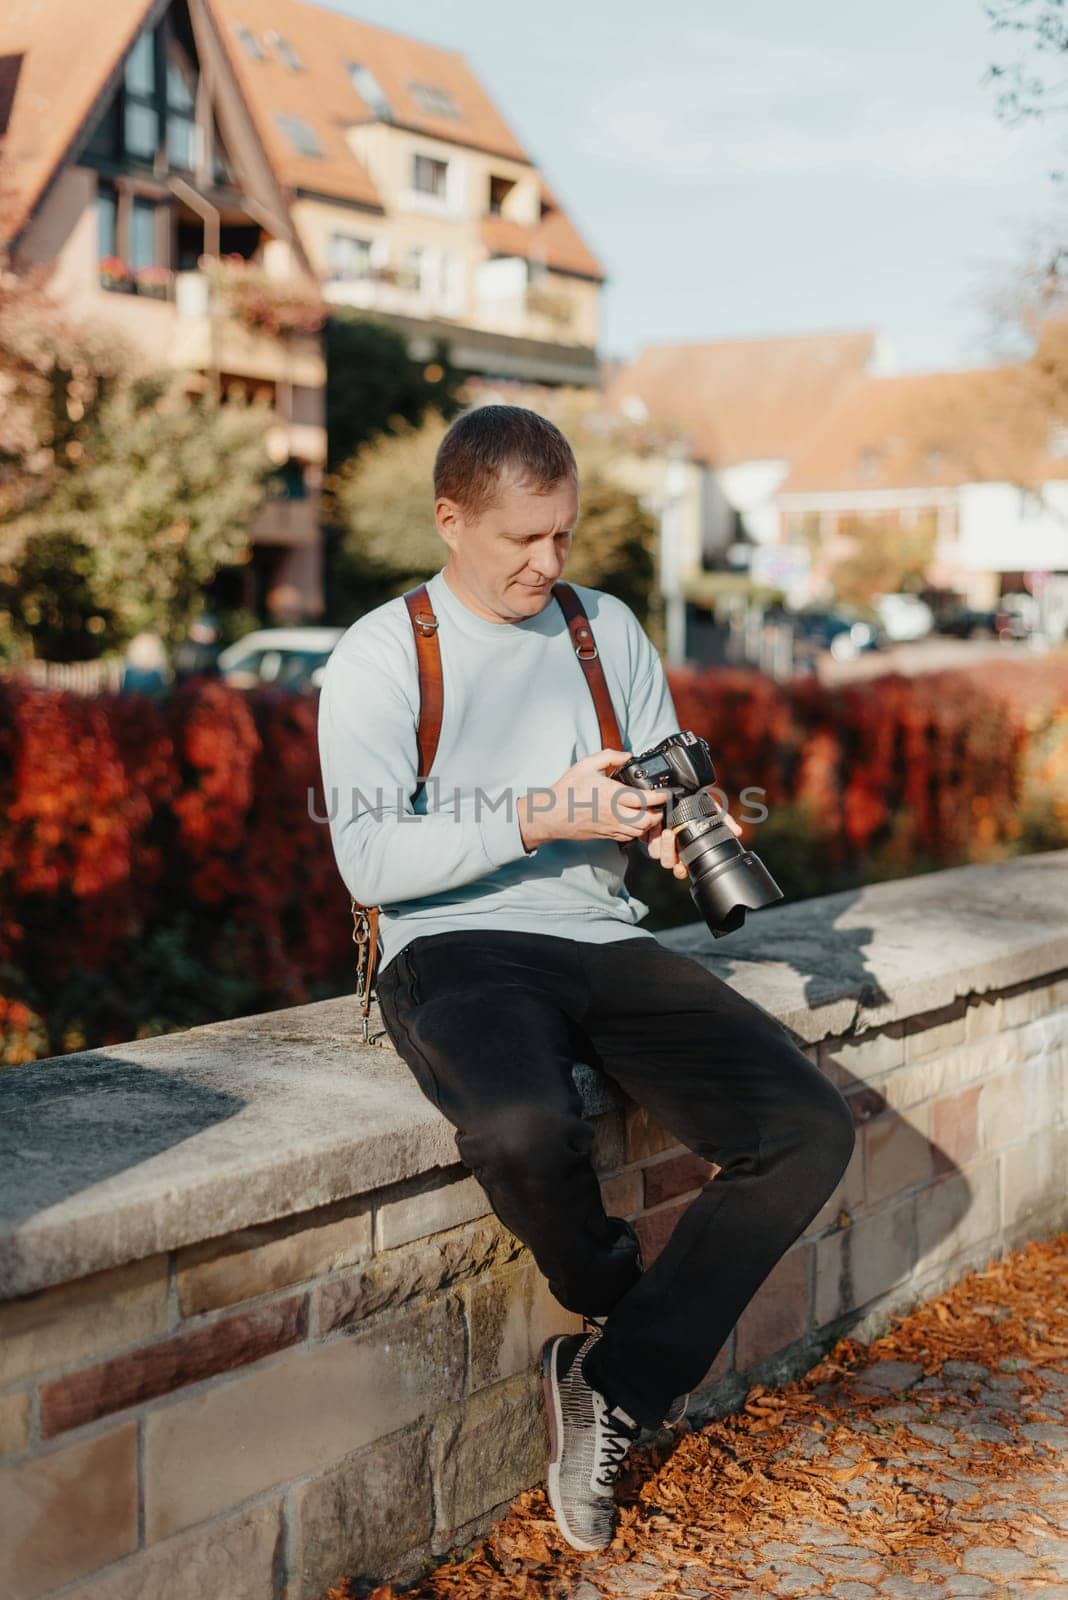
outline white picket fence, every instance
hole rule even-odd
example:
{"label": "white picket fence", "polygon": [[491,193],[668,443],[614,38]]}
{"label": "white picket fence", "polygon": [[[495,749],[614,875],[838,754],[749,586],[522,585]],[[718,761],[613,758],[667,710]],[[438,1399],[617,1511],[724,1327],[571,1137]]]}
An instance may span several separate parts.
{"label": "white picket fence", "polygon": [[7,675],[22,679],[40,687],[67,690],[86,695],[118,689],[122,677],[123,663],[121,657],[101,660],[65,663],[36,660],[18,664],[6,669]]}

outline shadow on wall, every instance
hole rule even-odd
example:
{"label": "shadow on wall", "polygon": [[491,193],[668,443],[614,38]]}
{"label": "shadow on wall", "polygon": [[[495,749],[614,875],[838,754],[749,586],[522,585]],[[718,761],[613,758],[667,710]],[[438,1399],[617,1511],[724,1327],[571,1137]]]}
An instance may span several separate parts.
{"label": "shadow on wall", "polygon": [[[876,938],[872,925],[840,926],[842,917],[862,896],[863,890],[849,890],[818,899],[779,904],[749,916],[743,927],[708,947],[713,938],[703,923],[692,923],[656,934],[667,947],[691,956],[728,983],[740,967],[773,965],[795,972],[802,981],[801,998],[811,1011],[843,999],[854,999],[857,1005],[872,1008],[889,1003],[890,998],[864,954]],[[903,921],[902,938],[907,940],[907,918]],[[879,935],[881,944],[888,943],[885,929]]]}
{"label": "shadow on wall", "polygon": [[238,1113],[246,1103],[242,1098],[118,1058],[85,1053],[42,1064],[31,1064],[0,1075],[0,1212],[7,1224],[21,1223],[105,1180],[134,1167]]}

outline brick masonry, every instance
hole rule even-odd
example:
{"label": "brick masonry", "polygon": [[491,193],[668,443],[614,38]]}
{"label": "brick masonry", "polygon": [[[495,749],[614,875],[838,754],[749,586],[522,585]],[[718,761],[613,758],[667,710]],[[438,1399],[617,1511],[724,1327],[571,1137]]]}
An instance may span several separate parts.
{"label": "brick masonry", "polygon": [[[176,1600],[228,1593],[238,1600],[314,1600],[343,1573],[378,1580],[414,1576],[421,1562],[484,1527],[506,1501],[542,1478],[546,1440],[535,1364],[544,1337],[582,1324],[555,1301],[525,1246],[493,1214],[478,1181],[455,1161],[402,1182],[149,1257],[0,1305],[0,1505],[14,1510],[0,1548],[0,1593],[8,1600],[132,1600],[167,1583]],[[803,1367],[846,1328],[873,1332],[892,1312],[1022,1240],[1064,1225],[1068,1167],[1068,980],[1061,974],[806,1049],[848,1097],[858,1130],[856,1151],[839,1188],[757,1293],[690,1404],[693,1416],[732,1404],[747,1385]],[[593,1157],[608,1212],[633,1221],[648,1265],[715,1170],[630,1103],[594,1115]]]}

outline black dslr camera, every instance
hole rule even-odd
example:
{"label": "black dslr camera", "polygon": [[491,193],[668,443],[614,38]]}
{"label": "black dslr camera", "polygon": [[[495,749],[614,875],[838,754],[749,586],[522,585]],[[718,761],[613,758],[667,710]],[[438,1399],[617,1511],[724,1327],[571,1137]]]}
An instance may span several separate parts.
{"label": "black dslr camera", "polygon": [[653,749],[632,757],[612,774],[615,780],[643,790],[669,790],[672,797],[664,808],[664,826],[675,828],[679,861],[688,869],[692,899],[714,936],[718,938],[744,925],[746,911],[759,909],[783,898],[783,893],[755,853],[744,849],[722,819],[725,813],[707,790],[716,780],[707,742],[688,730],[667,737]]}

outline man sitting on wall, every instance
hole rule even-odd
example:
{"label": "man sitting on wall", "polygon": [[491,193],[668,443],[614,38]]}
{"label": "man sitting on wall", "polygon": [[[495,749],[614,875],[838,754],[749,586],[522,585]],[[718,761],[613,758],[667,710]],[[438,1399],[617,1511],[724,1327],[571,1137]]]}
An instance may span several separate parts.
{"label": "man sitting on wall", "polygon": [[[456,1148],[504,1224],[527,1244],[558,1302],[583,1316],[586,1330],[549,1339],[541,1357],[552,1444],[547,1495],[564,1538],[578,1550],[598,1550],[612,1540],[615,1478],[636,1434],[679,1415],[755,1291],[835,1188],[853,1150],[853,1122],[843,1099],[768,1013],[637,925],[649,909],[626,892],[623,847],[639,838],[667,872],[686,878],[658,796],[615,781],[609,772],[679,729],[658,653],[630,609],[612,595],[576,584],[621,731],[621,748],[609,748],[557,593],[579,514],[579,475],[569,443],[554,425],[527,409],[489,405],[463,414],[445,434],[434,468],[434,516],[448,559],[425,587],[443,670],[443,714],[432,774],[419,771],[416,733],[421,703],[417,648],[405,596],[375,608],[348,628],[325,668],[318,736],[333,843],[342,878],[359,903],[382,906],[381,1014],[390,1037],[424,1093],[456,1129]],[[656,1260],[643,1270],[637,1234],[627,1219],[606,1215],[572,1068],[576,1059],[595,1061],[660,1124],[719,1170],[688,1208]]]}

